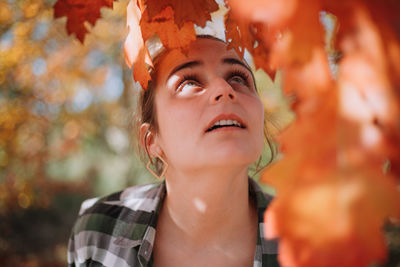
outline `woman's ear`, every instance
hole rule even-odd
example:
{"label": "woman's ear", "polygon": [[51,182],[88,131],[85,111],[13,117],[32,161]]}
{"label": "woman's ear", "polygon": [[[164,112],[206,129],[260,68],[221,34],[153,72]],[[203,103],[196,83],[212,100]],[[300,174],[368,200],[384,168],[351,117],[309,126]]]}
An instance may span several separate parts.
{"label": "woman's ear", "polygon": [[139,130],[139,136],[140,144],[147,152],[146,139],[146,135],[149,130],[150,126],[150,124],[148,123],[142,123]]}
{"label": "woman's ear", "polygon": [[160,146],[156,143],[156,137],[154,132],[150,131],[150,124],[148,123],[143,123],[140,127],[140,143],[141,145],[145,150],[149,157],[154,157],[160,155],[161,155],[161,150]]}

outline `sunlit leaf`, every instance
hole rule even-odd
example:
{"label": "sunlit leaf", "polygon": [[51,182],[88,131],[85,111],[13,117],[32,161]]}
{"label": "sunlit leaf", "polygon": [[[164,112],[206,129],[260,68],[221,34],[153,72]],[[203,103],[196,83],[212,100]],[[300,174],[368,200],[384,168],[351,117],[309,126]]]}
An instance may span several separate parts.
{"label": "sunlit leaf", "polygon": [[146,64],[151,65],[152,64],[147,49],[144,45],[144,41],[142,35],[141,29],[139,24],[141,16],[140,8],[136,5],[134,1],[130,1],[127,8],[127,23],[129,31],[125,41],[124,46],[125,60],[128,66],[131,67],[134,65],[134,69],[133,73],[134,79],[140,83],[143,88],[147,88],[148,81],[150,80],[150,75],[147,68]]}
{"label": "sunlit leaf", "polygon": [[172,8],[168,6],[167,8],[163,9],[161,13],[151,19],[148,16],[148,9],[145,9],[140,24],[143,37],[145,41],[157,34],[161,41],[164,46],[169,49],[180,48],[187,49],[189,45],[196,37],[193,22],[185,22],[181,28],[176,25],[174,21],[174,16],[175,12]]}
{"label": "sunlit leaf", "polygon": [[91,25],[95,25],[96,21],[100,18],[100,9],[103,7],[107,7],[112,8],[114,0],[74,0],[76,1],[68,0],[58,0],[54,6],[54,17],[58,18],[66,16],[67,18],[67,24],[66,26],[68,34],[75,34],[78,39],[83,43],[85,36],[88,32],[84,24],[85,22],[89,22]]}
{"label": "sunlit leaf", "polygon": [[145,0],[148,12],[148,18],[150,21],[154,19],[164,9],[168,6],[171,7],[175,14],[174,19],[175,24],[180,28],[184,26],[185,22],[192,22],[197,25],[203,27],[206,25],[206,22],[211,20],[211,15],[209,14],[218,10],[218,4],[213,0],[194,0],[190,1],[184,0]]}

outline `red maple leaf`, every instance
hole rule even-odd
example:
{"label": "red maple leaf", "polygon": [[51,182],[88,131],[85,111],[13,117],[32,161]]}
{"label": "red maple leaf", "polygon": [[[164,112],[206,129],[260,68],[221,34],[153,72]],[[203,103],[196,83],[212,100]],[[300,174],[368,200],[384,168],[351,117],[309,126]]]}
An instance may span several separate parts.
{"label": "red maple leaf", "polygon": [[144,42],[156,34],[160,39],[162,43],[166,48],[170,49],[179,48],[183,49],[187,48],[192,41],[196,39],[196,35],[193,23],[188,21],[184,23],[180,29],[174,22],[175,12],[171,7],[167,7],[160,13],[152,19],[149,18],[148,12],[148,8],[145,9],[140,22],[141,31],[143,36]]}
{"label": "red maple leaf", "polygon": [[247,20],[235,15],[231,9],[225,16],[225,36],[228,43],[228,48],[233,48],[243,59],[245,48],[250,52],[253,57],[254,62],[256,69],[260,68],[270,75],[271,78],[274,79],[275,73],[275,69],[271,66],[269,58],[270,55],[268,45],[263,41],[262,37],[267,30],[266,26],[260,23],[251,23]]}
{"label": "red maple leaf", "polygon": [[146,64],[151,65],[152,63],[146,46],[144,46],[144,41],[142,36],[141,29],[139,24],[141,17],[141,10],[138,6],[134,1],[130,1],[127,7],[127,24],[129,31],[128,35],[125,41],[124,48],[125,60],[128,66],[134,68],[133,74],[134,80],[139,82],[142,88],[146,89],[148,82],[151,78],[148,70]]}
{"label": "red maple leaf", "polygon": [[175,24],[182,28],[185,22],[192,22],[197,25],[203,27],[205,26],[207,21],[211,20],[210,13],[218,10],[218,4],[213,0],[190,0],[192,1],[184,0],[147,0],[145,4],[147,7],[149,20],[151,20],[160,13],[164,9],[168,6],[171,7],[175,14],[174,19]]}
{"label": "red maple leaf", "polygon": [[84,24],[87,20],[91,25],[95,25],[96,21],[100,18],[100,7],[107,7],[112,8],[113,2],[115,0],[58,0],[54,6],[54,17],[59,18],[65,16],[67,17],[67,24],[66,26],[68,34],[75,34],[78,40],[83,43],[86,33],[88,32]]}

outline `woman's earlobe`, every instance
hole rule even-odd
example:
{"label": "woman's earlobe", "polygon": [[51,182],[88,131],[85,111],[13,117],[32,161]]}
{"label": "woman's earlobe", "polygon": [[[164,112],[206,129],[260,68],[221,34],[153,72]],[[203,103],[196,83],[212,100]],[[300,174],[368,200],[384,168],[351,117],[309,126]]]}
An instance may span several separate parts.
{"label": "woman's earlobe", "polygon": [[160,156],[162,155],[162,151],[160,146],[154,143],[152,143],[150,147],[150,152],[153,157]]}
{"label": "woman's earlobe", "polygon": [[162,155],[162,151],[161,147],[157,144],[155,137],[155,135],[151,132],[149,130],[145,138],[146,150],[149,157],[150,158],[152,158],[157,157]]}

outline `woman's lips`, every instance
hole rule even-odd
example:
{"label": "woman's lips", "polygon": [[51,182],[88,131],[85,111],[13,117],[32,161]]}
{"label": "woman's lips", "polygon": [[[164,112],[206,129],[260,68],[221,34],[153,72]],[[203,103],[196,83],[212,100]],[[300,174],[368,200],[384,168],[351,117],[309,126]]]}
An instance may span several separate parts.
{"label": "woman's lips", "polygon": [[210,132],[228,131],[230,131],[243,130],[244,128],[236,126],[223,126],[221,127],[210,129],[206,131],[207,133]]}
{"label": "woman's lips", "polygon": [[238,115],[234,114],[221,114],[217,116],[208,124],[208,125],[205,130],[205,132],[209,132],[217,130],[223,130],[221,129],[228,130],[234,130],[245,129],[246,127],[245,123],[243,121]]}

